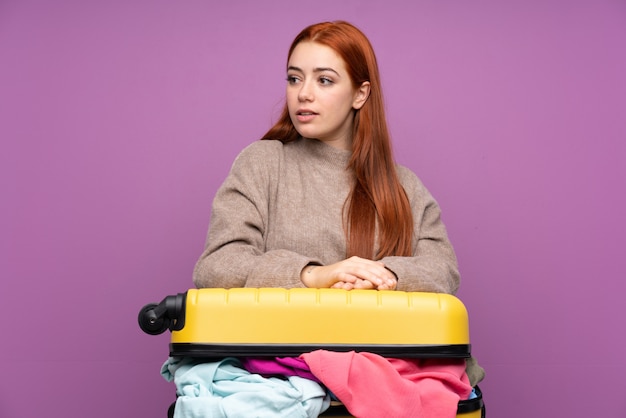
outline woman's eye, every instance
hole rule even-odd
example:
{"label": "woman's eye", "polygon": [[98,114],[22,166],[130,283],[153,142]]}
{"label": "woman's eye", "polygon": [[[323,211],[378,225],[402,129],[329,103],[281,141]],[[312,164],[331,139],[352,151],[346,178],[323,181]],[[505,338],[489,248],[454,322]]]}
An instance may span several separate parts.
{"label": "woman's eye", "polygon": [[294,76],[287,76],[287,82],[290,84],[295,84],[299,81],[298,77]]}
{"label": "woman's eye", "polygon": [[333,80],[327,77],[320,77],[319,82],[323,85],[329,85],[333,84]]}

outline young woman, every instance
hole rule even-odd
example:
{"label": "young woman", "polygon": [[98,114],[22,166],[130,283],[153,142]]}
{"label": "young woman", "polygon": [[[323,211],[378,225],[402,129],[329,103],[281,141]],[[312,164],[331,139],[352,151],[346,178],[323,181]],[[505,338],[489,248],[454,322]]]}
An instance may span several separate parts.
{"label": "young woman", "polygon": [[[194,281],[197,287],[235,288],[240,287],[298,287],[422,291],[454,294],[460,285],[456,258],[440,216],[439,206],[414,173],[394,162],[385,116],[379,73],[373,49],[365,36],[351,24],[339,21],[316,24],[306,28],[297,36],[290,47],[286,69],[286,103],[279,120],[262,138],[245,148],[236,159],[228,176],[214,198],[210,225],[205,250],[194,268]],[[484,378],[484,370],[471,358],[461,368],[460,382],[467,380],[472,387]],[[455,400],[450,406],[451,415],[457,410]],[[371,403],[359,406],[369,408]]]}
{"label": "young woman", "polygon": [[258,141],[245,148],[234,162],[231,172],[215,196],[206,246],[194,270],[194,283],[199,287],[299,287],[419,291],[455,293],[459,285],[457,262],[440,216],[439,206],[414,173],[394,162],[385,116],[379,73],[373,49],[364,34],[349,23],[339,21],[316,24],[306,28],[297,36],[290,47],[286,71],[286,105],[278,122]]}

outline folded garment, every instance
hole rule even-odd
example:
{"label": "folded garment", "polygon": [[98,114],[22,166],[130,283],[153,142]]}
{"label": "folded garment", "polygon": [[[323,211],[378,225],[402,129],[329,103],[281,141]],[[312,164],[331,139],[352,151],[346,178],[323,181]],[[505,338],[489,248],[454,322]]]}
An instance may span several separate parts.
{"label": "folded garment", "polygon": [[307,364],[303,359],[296,357],[246,357],[240,359],[244,368],[251,373],[256,373],[266,377],[275,376],[297,376],[309,379],[320,383],[318,379],[312,374]]}
{"label": "folded garment", "polygon": [[199,359],[170,357],[163,365],[161,373],[166,380],[176,382],[177,396],[174,418],[200,418],[209,417],[216,418],[253,417],[262,418],[269,417],[300,418],[316,417],[330,406],[330,397],[318,383],[298,376],[293,376],[286,379],[276,378],[266,378],[246,371],[238,359],[229,357],[217,362],[203,362]]}
{"label": "folded garment", "polygon": [[459,400],[468,398],[472,390],[465,372],[465,361],[461,359],[401,359],[387,358],[371,353],[346,352],[342,353],[323,350],[317,350],[300,356],[307,364],[313,373],[346,407],[351,414],[360,418],[383,418],[422,417],[455,418]]}

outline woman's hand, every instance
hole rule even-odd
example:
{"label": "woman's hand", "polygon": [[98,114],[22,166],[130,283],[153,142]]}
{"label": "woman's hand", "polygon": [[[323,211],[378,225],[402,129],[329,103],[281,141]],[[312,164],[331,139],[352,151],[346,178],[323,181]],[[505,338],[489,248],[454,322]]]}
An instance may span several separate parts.
{"label": "woman's hand", "polygon": [[394,274],[390,270],[386,269],[382,262],[370,260],[354,256],[345,260],[326,266],[316,266],[310,265],[304,268],[301,274],[301,280],[305,286],[315,288],[336,288],[349,290],[356,289],[394,290],[397,284],[397,280]]}

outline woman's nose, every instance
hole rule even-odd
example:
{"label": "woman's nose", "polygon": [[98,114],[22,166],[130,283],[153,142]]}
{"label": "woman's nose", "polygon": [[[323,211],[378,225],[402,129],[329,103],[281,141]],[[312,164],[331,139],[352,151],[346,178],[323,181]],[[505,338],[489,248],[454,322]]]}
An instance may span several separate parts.
{"label": "woman's nose", "polygon": [[312,87],[309,82],[305,82],[301,84],[301,87],[298,93],[298,99],[301,101],[311,101],[313,98],[313,94]]}

